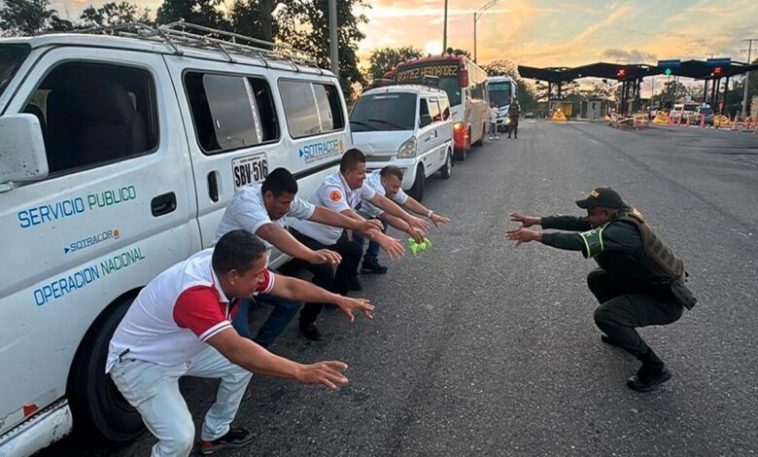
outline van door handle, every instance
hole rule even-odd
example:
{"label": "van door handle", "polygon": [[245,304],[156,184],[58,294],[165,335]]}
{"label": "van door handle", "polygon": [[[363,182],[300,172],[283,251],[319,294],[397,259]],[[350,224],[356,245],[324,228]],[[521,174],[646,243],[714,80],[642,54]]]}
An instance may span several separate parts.
{"label": "van door handle", "polygon": [[218,184],[217,177],[217,171],[211,171],[208,175],[207,179],[208,181],[208,186],[209,198],[214,202],[218,202],[219,200]]}
{"label": "van door handle", "polygon": [[153,216],[157,217],[173,212],[177,207],[176,195],[172,192],[164,194],[154,197],[151,201],[151,211]]}

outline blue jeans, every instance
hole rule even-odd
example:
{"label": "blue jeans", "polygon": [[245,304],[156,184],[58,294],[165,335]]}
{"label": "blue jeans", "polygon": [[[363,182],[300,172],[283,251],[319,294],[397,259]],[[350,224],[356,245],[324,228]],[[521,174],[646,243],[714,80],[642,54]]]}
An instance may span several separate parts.
{"label": "blue jeans", "polygon": [[[241,302],[239,310],[236,316],[232,322],[233,327],[240,335],[253,340],[264,348],[268,348],[278,336],[282,334],[302,306],[302,302],[298,302],[269,294],[258,294],[254,300],[246,299]],[[250,303],[265,303],[274,307],[269,316],[258,332],[257,336],[253,338],[248,324]]]}
{"label": "blue jeans", "polygon": [[[363,261],[369,263],[378,261],[378,257],[380,248],[379,244],[374,241],[369,241],[367,249],[363,258]],[[357,243],[362,247],[365,239],[362,235],[356,232],[353,232],[353,240]],[[383,227],[383,233],[386,233],[387,227],[387,223],[381,220]]]}

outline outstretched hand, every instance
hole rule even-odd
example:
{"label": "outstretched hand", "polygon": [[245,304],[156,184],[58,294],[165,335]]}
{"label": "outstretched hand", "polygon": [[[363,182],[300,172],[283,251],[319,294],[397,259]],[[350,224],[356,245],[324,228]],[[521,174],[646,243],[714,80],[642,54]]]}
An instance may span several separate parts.
{"label": "outstretched hand", "polygon": [[518,212],[511,214],[511,221],[517,222],[521,223],[523,227],[527,228],[536,225],[540,225],[541,219],[537,217],[529,216],[523,214]]}
{"label": "outstretched hand", "polygon": [[345,363],[337,361],[325,361],[307,365],[301,365],[295,376],[298,382],[309,385],[314,385],[321,384],[326,386],[331,389],[335,389],[340,385],[344,385],[348,383],[348,378],[342,374],[349,367]]}
{"label": "outstretched hand", "polygon": [[353,298],[340,296],[339,300],[335,303],[347,317],[350,322],[354,322],[355,318],[353,312],[356,311],[362,311],[366,318],[372,319],[373,317],[375,308],[368,299],[358,298]]}
{"label": "outstretched hand", "polygon": [[505,232],[507,240],[516,241],[516,248],[523,243],[534,241],[541,241],[542,236],[541,232],[535,230],[531,230],[524,227],[519,227],[519,228],[508,230]]}

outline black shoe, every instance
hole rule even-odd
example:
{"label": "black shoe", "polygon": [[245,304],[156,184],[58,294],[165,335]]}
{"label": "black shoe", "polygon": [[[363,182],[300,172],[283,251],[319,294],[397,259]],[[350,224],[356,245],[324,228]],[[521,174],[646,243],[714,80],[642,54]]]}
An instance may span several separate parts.
{"label": "black shoe", "polygon": [[652,390],[657,386],[669,380],[672,376],[670,371],[664,367],[653,370],[648,369],[643,365],[635,376],[630,377],[627,381],[627,386],[631,389],[640,392],[648,392]]}
{"label": "black shoe", "polygon": [[355,277],[354,277],[350,280],[349,285],[349,290],[354,291],[361,291],[362,289],[362,285],[356,275]]}
{"label": "black shoe", "polygon": [[202,455],[210,455],[222,449],[234,448],[238,448],[248,444],[253,441],[253,436],[251,432],[243,428],[232,428],[224,436],[212,441],[201,441],[199,447],[199,453]]}
{"label": "black shoe", "polygon": [[320,341],[322,337],[320,332],[317,328],[313,323],[309,324],[303,324],[301,323],[299,327],[301,332],[303,336],[312,341]]}
{"label": "black shoe", "polygon": [[387,267],[380,264],[375,260],[371,261],[365,261],[362,263],[361,274],[384,274],[388,271]]}

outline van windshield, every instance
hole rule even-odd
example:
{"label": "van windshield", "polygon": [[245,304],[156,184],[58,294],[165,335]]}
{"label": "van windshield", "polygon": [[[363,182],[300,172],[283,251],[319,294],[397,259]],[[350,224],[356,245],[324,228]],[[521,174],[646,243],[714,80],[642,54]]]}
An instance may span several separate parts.
{"label": "van windshield", "polygon": [[378,94],[362,96],[354,106],[350,116],[351,128],[353,132],[413,130],[415,126],[416,110],[416,94],[410,93],[396,93],[392,94]]}
{"label": "van windshield", "polygon": [[8,85],[18,69],[31,51],[31,46],[24,44],[6,44],[4,45],[0,45],[0,95],[2,95]]}

